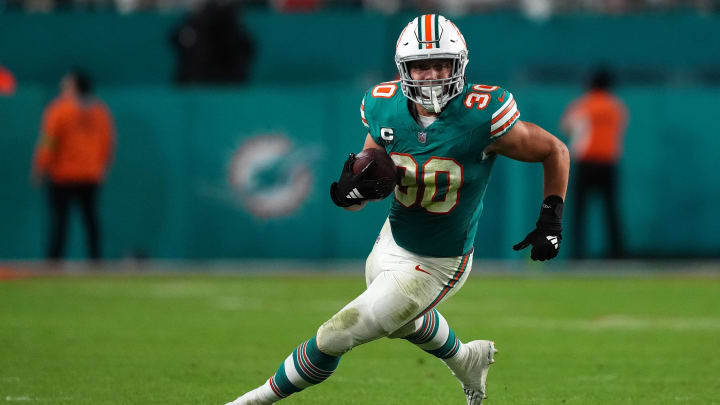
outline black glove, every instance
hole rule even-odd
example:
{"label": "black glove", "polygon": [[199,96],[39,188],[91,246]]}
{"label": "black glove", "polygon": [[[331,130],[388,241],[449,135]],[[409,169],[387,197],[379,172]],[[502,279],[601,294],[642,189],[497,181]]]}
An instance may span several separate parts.
{"label": "black glove", "polygon": [[536,224],[536,229],[529,233],[523,241],[513,246],[513,250],[522,250],[532,243],[531,259],[540,261],[549,260],[557,256],[562,238],[562,214],[564,205],[562,198],[556,195],[550,195],[543,202],[539,218]]}
{"label": "black glove", "polygon": [[365,200],[382,198],[382,191],[378,181],[364,179],[365,175],[376,162],[372,161],[359,173],[354,175],[352,167],[355,160],[355,154],[351,153],[345,163],[338,182],[333,182],[330,189],[330,195],[333,202],[340,207],[347,207],[358,204]]}

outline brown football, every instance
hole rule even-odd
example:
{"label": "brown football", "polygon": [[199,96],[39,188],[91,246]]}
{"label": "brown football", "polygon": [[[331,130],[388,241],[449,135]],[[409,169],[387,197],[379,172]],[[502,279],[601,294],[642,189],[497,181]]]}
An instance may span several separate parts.
{"label": "brown football", "polygon": [[392,192],[396,184],[398,177],[397,169],[389,155],[384,150],[373,148],[363,150],[357,154],[352,167],[354,173],[358,174],[366,167],[373,162],[375,162],[368,170],[365,176],[366,180],[376,180],[380,182],[384,198]]}

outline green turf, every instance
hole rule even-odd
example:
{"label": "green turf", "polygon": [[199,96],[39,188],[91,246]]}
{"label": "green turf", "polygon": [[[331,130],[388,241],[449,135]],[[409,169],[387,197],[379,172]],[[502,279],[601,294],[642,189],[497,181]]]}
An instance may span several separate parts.
{"label": "green turf", "polygon": [[[298,343],[312,336],[319,325],[364,289],[361,277],[108,276],[43,278],[0,282],[0,403],[90,404],[222,404],[265,381]],[[457,295],[439,307],[461,339],[494,339],[501,350],[490,373],[488,405],[523,404],[720,404],[720,279],[681,277],[622,278],[574,277],[530,278],[475,276]],[[344,356],[336,373],[328,381],[285,400],[283,404],[465,404],[459,385],[442,363],[404,341],[383,339],[357,348]]]}

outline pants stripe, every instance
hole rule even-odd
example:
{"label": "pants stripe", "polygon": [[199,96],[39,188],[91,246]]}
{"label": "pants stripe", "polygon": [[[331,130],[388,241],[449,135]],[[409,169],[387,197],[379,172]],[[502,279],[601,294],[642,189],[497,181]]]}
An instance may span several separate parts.
{"label": "pants stripe", "polygon": [[433,300],[431,304],[426,307],[415,319],[416,319],[422,316],[437,305],[447,293],[457,282],[462,276],[466,270],[468,261],[471,254],[472,250],[464,255],[461,260],[460,266],[451,279],[445,286],[435,299]]}

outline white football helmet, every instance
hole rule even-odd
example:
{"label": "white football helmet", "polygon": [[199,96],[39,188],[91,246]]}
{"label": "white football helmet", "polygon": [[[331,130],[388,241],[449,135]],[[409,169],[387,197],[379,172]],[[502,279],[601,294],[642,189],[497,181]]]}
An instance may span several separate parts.
{"label": "white football helmet", "polygon": [[[465,69],[468,62],[468,52],[466,43],[461,33],[451,21],[438,14],[426,14],[412,20],[401,33],[396,45],[395,61],[400,74],[402,91],[405,96],[412,101],[419,104],[429,112],[439,113],[451,99],[461,93],[465,82]],[[408,69],[408,62],[424,59],[451,59],[453,63],[452,72],[450,78],[439,80],[413,80]]]}

